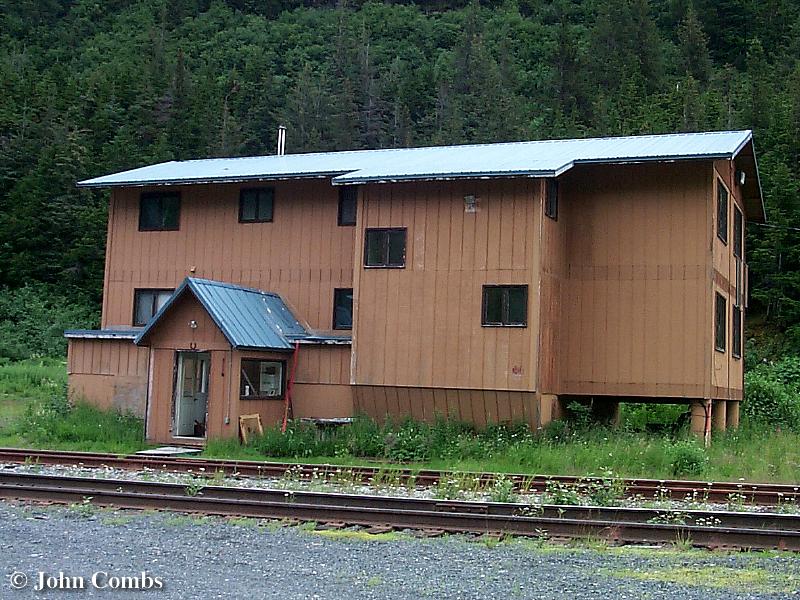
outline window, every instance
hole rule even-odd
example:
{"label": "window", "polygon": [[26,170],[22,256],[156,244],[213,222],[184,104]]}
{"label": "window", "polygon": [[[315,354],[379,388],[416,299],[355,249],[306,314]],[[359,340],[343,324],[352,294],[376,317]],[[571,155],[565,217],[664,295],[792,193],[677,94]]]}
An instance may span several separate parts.
{"label": "window", "polygon": [[743,213],[734,205],[734,211],[733,252],[736,257],[741,258],[743,257]]}
{"label": "window", "polygon": [[741,358],[742,348],[742,312],[740,307],[734,305],[733,310],[732,337],[732,355],[736,358]]}
{"label": "window", "polygon": [[274,188],[249,188],[240,190],[239,222],[245,223],[260,222],[273,222]]}
{"label": "window", "polygon": [[559,185],[557,179],[548,179],[547,181],[545,203],[545,215],[553,220],[557,220],[558,216],[558,199]]}
{"label": "window", "polygon": [[483,290],[482,325],[487,326],[527,326],[527,305],[528,285],[484,285]]}
{"label": "window", "polygon": [[353,297],[353,289],[334,289],[333,325],[333,329],[337,329],[348,330],[352,329]]}
{"label": "window", "polygon": [[717,292],[715,295],[715,349],[721,352],[725,352],[726,348],[726,326],[727,322],[726,313],[726,301],[724,297]]}
{"label": "window", "polygon": [[728,192],[721,181],[718,179],[717,184],[718,195],[717,202],[717,235],[723,243],[727,244],[728,240]]}
{"label": "window", "polygon": [[365,243],[364,264],[368,267],[403,268],[405,266],[406,228],[376,228],[366,230]]}
{"label": "window", "polygon": [[140,198],[139,231],[179,230],[180,198],[180,194],[176,192],[154,192],[152,193],[141,193]]}
{"label": "window", "polygon": [[241,364],[240,389],[240,398],[245,399],[279,399],[283,397],[284,381],[284,363],[280,361],[242,359]]}
{"label": "window", "polygon": [[347,186],[339,188],[338,219],[338,226],[354,226],[356,222],[357,206],[358,190],[357,186]]}
{"label": "window", "polygon": [[150,320],[163,306],[173,293],[173,289],[137,289],[134,293],[134,307],[133,326],[145,326]]}

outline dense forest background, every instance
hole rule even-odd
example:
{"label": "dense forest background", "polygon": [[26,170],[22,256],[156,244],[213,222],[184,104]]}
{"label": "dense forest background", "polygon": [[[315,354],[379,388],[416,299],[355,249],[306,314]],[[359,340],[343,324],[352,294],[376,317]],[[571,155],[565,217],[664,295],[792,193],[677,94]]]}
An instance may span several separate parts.
{"label": "dense forest background", "polygon": [[0,358],[63,353],[59,330],[66,326],[95,324],[102,290],[107,192],[76,190],[74,181],[162,160],[273,153],[277,124],[288,125],[288,152],[603,135],[753,128],[770,226],[749,228],[748,241],[752,296],[749,341],[757,339],[755,358],[800,350],[800,230],[800,110],[800,4],[793,0],[546,0],[396,2],[251,0],[0,0]]}

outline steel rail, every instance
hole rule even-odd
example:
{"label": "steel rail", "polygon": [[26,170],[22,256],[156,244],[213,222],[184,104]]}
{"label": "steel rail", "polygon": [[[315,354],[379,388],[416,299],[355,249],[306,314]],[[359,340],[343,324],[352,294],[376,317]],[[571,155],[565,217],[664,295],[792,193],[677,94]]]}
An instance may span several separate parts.
{"label": "steel rail", "polygon": [[492,503],[467,503],[309,492],[291,493],[281,490],[265,492],[260,490],[208,486],[197,490],[178,484],[49,476],[0,472],[0,497],[62,503],[84,503],[133,509],[156,509],[227,516],[331,522],[368,526],[382,525],[394,528],[433,529],[450,532],[571,538],[592,536],[623,543],[668,543],[679,541],[705,547],[727,547],[800,551],[800,530],[774,527],[778,521],[760,521],[768,528],[641,522],[642,515],[627,521],[613,517],[626,513],[625,509],[558,507],[550,508],[591,512],[557,516],[514,514],[515,506]]}
{"label": "steel rail", "polygon": [[[201,475],[212,475],[218,472],[233,476],[256,477],[283,477],[288,473],[300,479],[317,479],[336,478],[345,473],[366,483],[371,483],[378,479],[391,479],[399,484],[421,486],[433,486],[445,478],[473,479],[476,486],[491,485],[500,474],[492,473],[415,470],[399,465],[395,467],[352,466],[176,457],[145,455],[119,455],[102,453],[0,448],[0,463],[30,463],[54,465],[72,465],[84,467],[108,467],[122,469],[152,469]],[[800,485],[751,483],[747,482],[709,482],[693,480],[663,480],[636,478],[616,479],[626,496],[681,500],[688,499],[718,503],[777,505],[787,503],[800,504]],[[503,474],[512,481],[516,490],[545,491],[552,485],[579,486],[606,485],[611,480],[595,477],[553,476],[541,475]]]}

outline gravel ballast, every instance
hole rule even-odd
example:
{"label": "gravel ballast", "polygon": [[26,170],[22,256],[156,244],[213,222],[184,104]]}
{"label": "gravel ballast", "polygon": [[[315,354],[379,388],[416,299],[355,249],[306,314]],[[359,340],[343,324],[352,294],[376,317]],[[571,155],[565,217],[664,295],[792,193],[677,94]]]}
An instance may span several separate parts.
{"label": "gravel ballast", "polygon": [[[387,539],[368,539],[361,533],[321,532],[247,520],[229,520],[162,513],[106,510],[84,505],[72,508],[0,503],[0,562],[3,573],[0,598],[79,598],[83,597],[192,599],[229,598],[348,598],[540,598],[544,599],[629,598],[745,599],[793,597],[800,580],[800,562],[795,555],[739,554],[660,550],[564,548],[522,539],[499,544],[483,543],[456,535],[424,540],[401,534]],[[90,578],[97,571],[108,573],[98,583],[113,576],[137,577],[143,572],[162,581],[164,588],[147,591],[95,589]],[[85,589],[36,593],[30,587],[36,584],[42,571],[52,576],[84,577]],[[23,590],[13,590],[9,576],[16,571],[27,575],[30,584]]]}

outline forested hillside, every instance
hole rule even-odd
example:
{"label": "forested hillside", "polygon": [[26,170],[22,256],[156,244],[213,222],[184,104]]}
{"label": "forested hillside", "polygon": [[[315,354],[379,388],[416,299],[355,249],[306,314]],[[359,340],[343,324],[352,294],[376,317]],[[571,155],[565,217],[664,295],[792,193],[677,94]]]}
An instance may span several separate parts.
{"label": "forested hillside", "polygon": [[66,325],[92,324],[101,297],[107,193],[75,189],[75,180],[169,159],[273,153],[277,124],[288,126],[288,152],[599,135],[754,128],[770,227],[751,227],[748,239],[753,313],[789,350],[800,350],[800,237],[800,165],[800,4],[793,0],[557,0],[396,2],[251,0],[0,0],[0,357],[60,351],[51,333]]}

